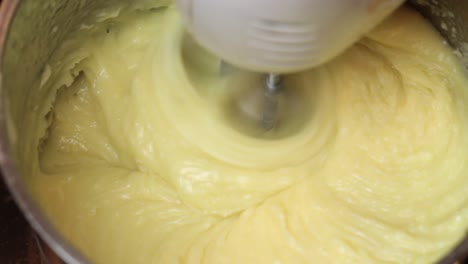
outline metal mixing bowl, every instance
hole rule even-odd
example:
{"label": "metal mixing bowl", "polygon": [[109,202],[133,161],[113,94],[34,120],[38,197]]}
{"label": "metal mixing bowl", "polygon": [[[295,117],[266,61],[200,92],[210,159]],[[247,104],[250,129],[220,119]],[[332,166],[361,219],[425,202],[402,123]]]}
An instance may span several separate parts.
{"label": "metal mixing bowl", "polygon": [[[0,163],[5,181],[14,198],[29,222],[47,244],[67,263],[88,263],[84,256],[63,238],[44,216],[26,188],[24,183],[27,176],[22,173],[17,157],[18,148],[17,143],[19,139],[14,137],[16,128],[20,127],[23,117],[26,94],[31,89],[36,88],[32,85],[41,75],[45,64],[53,52],[64,39],[72,28],[81,23],[90,12],[113,4],[120,0],[4,0],[0,12],[0,130]],[[460,0],[443,0],[439,1],[431,0],[414,0],[409,3],[431,21],[434,25],[454,48],[458,50],[464,62],[468,62],[468,1]],[[451,264],[468,256],[468,238],[466,238],[442,260],[440,264]]]}

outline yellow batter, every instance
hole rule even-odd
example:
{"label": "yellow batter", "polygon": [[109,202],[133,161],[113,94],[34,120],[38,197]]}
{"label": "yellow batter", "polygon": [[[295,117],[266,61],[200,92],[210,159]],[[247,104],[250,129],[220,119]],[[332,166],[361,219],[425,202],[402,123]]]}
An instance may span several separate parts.
{"label": "yellow batter", "polygon": [[145,1],[145,7],[118,6],[94,16],[66,41],[51,60],[43,75],[40,91],[47,91],[37,112],[43,117],[36,129],[22,132],[35,144],[33,149],[25,147],[24,157],[34,157],[29,162],[30,186],[44,209],[63,234],[96,263],[214,263],[432,263],[445,254],[463,237],[468,225],[468,110],[466,106],[468,82],[464,70],[438,35],[418,14],[406,8],[400,10],[352,48],[325,66],[292,76],[288,80],[302,93],[301,97],[312,102],[304,107],[303,125],[276,139],[249,136],[233,126],[223,111],[237,77],[218,75],[219,60],[189,44],[177,11],[171,6],[161,8],[162,1]]}

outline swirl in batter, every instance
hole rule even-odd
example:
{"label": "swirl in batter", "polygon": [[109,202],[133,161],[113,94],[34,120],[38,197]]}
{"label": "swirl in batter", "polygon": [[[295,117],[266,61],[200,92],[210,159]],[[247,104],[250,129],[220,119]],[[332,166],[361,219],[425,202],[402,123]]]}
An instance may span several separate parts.
{"label": "swirl in batter", "polygon": [[150,8],[128,3],[95,15],[69,38],[53,56],[38,93],[42,99],[38,112],[30,115],[42,117],[34,129],[22,132],[27,146],[21,156],[31,164],[28,168],[30,187],[48,216],[66,237],[96,263],[431,263],[444,255],[463,237],[468,225],[468,114],[466,105],[468,82],[464,69],[434,29],[415,12],[407,8],[401,9],[343,54],[324,66],[287,77],[287,81],[303,100],[302,115],[291,115],[301,121],[284,129],[279,137],[245,134],[225,113],[229,99],[237,92],[235,85],[250,77],[248,73],[219,76],[219,60],[189,42],[178,14],[172,5],[163,5],[161,1],[146,1]]}

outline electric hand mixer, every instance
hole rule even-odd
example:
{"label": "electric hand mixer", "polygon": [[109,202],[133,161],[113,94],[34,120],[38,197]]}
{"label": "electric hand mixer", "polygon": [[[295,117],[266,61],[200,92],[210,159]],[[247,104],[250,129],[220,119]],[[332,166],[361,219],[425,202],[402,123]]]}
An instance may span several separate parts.
{"label": "electric hand mixer", "polygon": [[270,129],[275,126],[276,104],[275,95],[280,91],[282,75],[300,71],[323,64],[339,54],[374,27],[401,4],[405,0],[177,0],[178,7],[189,31],[197,42],[227,62],[238,67],[252,71],[266,74],[264,85],[265,102],[261,119],[264,129]]}

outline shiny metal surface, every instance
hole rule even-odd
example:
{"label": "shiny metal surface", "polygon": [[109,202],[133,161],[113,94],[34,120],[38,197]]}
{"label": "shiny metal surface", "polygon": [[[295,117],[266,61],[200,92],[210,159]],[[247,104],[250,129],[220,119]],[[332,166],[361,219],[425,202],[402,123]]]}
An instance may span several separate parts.
{"label": "shiny metal surface", "polygon": [[262,109],[263,113],[262,114],[262,126],[267,130],[271,130],[276,126],[278,118],[278,106],[279,102],[278,93],[280,93],[282,83],[282,79],[281,75],[276,74],[272,73],[266,75],[264,86],[264,106]]}
{"label": "shiny metal surface", "polygon": [[[94,11],[117,2],[117,0],[4,0],[0,10],[0,155],[0,162],[5,182],[28,221],[47,244],[67,263],[89,263],[79,252],[66,241],[60,235],[43,215],[27,190],[24,183],[27,177],[24,167],[19,164],[18,151],[18,145],[21,139],[15,138],[16,132],[22,128],[22,116],[25,110],[26,99],[30,89],[34,89],[33,83],[39,78],[46,62],[56,48],[76,26]],[[468,1],[460,0],[446,0],[438,2],[434,1],[415,0],[409,2],[431,21],[434,25],[459,52],[463,57],[464,62],[468,62],[468,7]],[[468,237],[461,244],[439,263],[443,264],[451,264],[468,256]]]}

